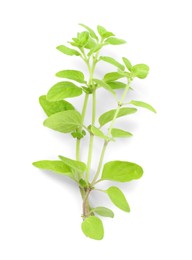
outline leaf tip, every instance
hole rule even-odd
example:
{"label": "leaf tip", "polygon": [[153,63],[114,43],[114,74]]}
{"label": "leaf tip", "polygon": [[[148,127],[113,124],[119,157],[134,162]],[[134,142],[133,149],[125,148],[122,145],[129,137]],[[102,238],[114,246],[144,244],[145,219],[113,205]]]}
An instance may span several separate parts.
{"label": "leaf tip", "polygon": [[37,167],[37,162],[32,162],[32,165],[35,167]]}

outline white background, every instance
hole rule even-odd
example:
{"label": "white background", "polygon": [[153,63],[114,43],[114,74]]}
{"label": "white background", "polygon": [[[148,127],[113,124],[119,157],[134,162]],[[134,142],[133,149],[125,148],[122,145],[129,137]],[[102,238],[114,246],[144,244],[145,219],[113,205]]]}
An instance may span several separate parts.
{"label": "white background", "polygon": [[[191,242],[192,238],[192,173],[191,169],[192,139],[191,115],[192,111],[191,98],[191,66],[192,54],[191,25],[192,21],[190,1],[166,0],[156,1],[148,0],[122,1],[92,1],[88,0],[76,1],[36,1],[9,0],[0,2],[0,93],[1,97],[0,106],[0,154],[1,162],[0,183],[0,259],[4,260],[81,259],[122,259],[141,260],[179,259],[192,260]],[[112,47],[102,53],[106,55],[110,54],[119,59],[124,55],[134,63],[146,62],[151,68],[149,77],[145,80],[137,80],[134,84],[135,88],[134,97],[153,104],[158,111],[157,116],[143,109],[128,118],[119,119],[116,126],[121,126],[134,133],[134,138],[110,144],[104,161],[119,159],[133,161],[143,166],[145,173],[140,181],[119,185],[125,193],[131,207],[131,213],[127,214],[113,207],[104,194],[92,193],[92,201],[93,205],[107,205],[115,211],[115,219],[104,219],[105,237],[103,241],[88,240],[81,232],[81,200],[78,189],[64,177],[40,171],[32,166],[30,162],[43,159],[56,159],[59,154],[75,158],[74,142],[64,135],[43,127],[42,122],[45,117],[38,103],[38,97],[46,92],[57,80],[53,75],[58,71],[64,69],[86,69],[76,57],[68,57],[55,50],[56,46],[65,43],[75,35],[77,30],[82,30],[78,26],[79,21],[95,28],[99,24],[116,33],[117,37],[127,39],[127,45]],[[113,99],[104,90],[98,94],[98,115],[115,106]],[[112,66],[102,64],[102,68],[96,72],[100,76],[110,70],[114,70]],[[102,143],[98,140],[94,151],[98,155]],[[75,98],[74,102],[77,108],[81,108],[81,98]],[[94,170],[99,156],[94,156],[92,170]],[[85,160],[87,142],[84,141],[83,160]]]}

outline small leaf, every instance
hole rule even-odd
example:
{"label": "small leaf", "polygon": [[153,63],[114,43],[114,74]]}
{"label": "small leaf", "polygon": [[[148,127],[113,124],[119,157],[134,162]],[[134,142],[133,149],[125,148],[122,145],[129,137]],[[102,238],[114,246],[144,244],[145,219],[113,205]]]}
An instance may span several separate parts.
{"label": "small leaf", "polygon": [[115,205],[122,210],[126,212],[130,212],[130,208],[128,203],[124,195],[120,189],[114,186],[111,187],[107,189],[107,193],[109,197],[113,203]]}
{"label": "small leaf", "polygon": [[67,55],[72,56],[74,55],[79,56],[81,55],[79,52],[73,49],[67,47],[63,45],[60,45],[59,47],[58,45],[56,49]]}
{"label": "small leaf", "polygon": [[131,72],[132,68],[131,62],[126,58],[124,57],[122,58],[125,65],[130,72]]}
{"label": "small leaf", "polygon": [[107,82],[108,85],[113,89],[121,89],[126,87],[126,84],[122,82],[116,81],[112,82]]}
{"label": "small leaf", "polygon": [[67,176],[74,180],[75,180],[73,173],[72,173],[70,168],[65,164],[61,161],[51,160],[40,160],[42,161],[33,162],[33,165],[38,168],[40,169],[52,171],[52,172]]}
{"label": "small leaf", "polygon": [[83,130],[76,129],[76,131],[71,133],[71,134],[73,138],[82,139],[86,134],[87,133]]}
{"label": "small leaf", "polygon": [[105,207],[97,207],[91,210],[93,211],[93,212],[98,214],[99,215],[104,217],[108,217],[113,218],[114,216],[114,215],[113,211]]}
{"label": "small leaf", "polygon": [[108,31],[103,27],[98,25],[97,28],[98,32],[103,39],[107,38],[111,36],[115,36],[114,35],[113,33]]}
{"label": "small leaf", "polygon": [[91,126],[90,129],[92,133],[96,136],[106,140],[110,139],[106,136],[105,135],[101,130],[94,126]]}
{"label": "small leaf", "polygon": [[87,184],[85,180],[84,179],[80,179],[79,182],[79,186],[83,188],[87,188]]}
{"label": "small leaf", "polygon": [[104,80],[104,81],[108,83],[109,82],[111,82],[119,79],[124,77],[124,76],[117,72],[111,72],[106,74],[105,73]]}
{"label": "small leaf", "polygon": [[99,218],[94,216],[89,216],[91,217],[86,218],[82,223],[81,227],[83,232],[87,237],[97,240],[102,240],[104,236],[104,230],[102,222]]}
{"label": "small leaf", "polygon": [[106,38],[105,43],[107,43],[113,45],[117,45],[124,44],[127,42],[125,40],[116,38],[117,37],[111,37],[107,39]]}
{"label": "small leaf", "polygon": [[122,70],[126,69],[125,68],[124,66],[114,59],[110,57],[106,56],[102,56],[101,55],[100,60],[102,60],[111,64]]}
{"label": "small leaf", "polygon": [[136,105],[134,106],[145,108],[155,113],[156,113],[156,110],[149,104],[142,101],[139,101],[133,100],[129,103],[134,105]]}
{"label": "small leaf", "polygon": [[108,180],[122,182],[127,182],[141,178],[143,174],[143,170],[142,167],[136,164],[131,162],[121,161],[113,161],[106,163],[104,166],[101,179],[104,180]]}
{"label": "small leaf", "polygon": [[80,44],[79,40],[77,38],[73,38],[73,41],[75,42],[70,42],[68,43],[75,47],[80,48],[84,47],[81,45],[83,44]]}
{"label": "small leaf", "polygon": [[89,87],[82,87],[83,91],[87,94],[92,94],[93,92],[93,90]]}
{"label": "small leaf", "polygon": [[141,79],[142,79],[146,78],[149,72],[149,67],[145,64],[136,64],[138,65],[134,65],[132,68],[132,72],[134,75],[135,76]]}
{"label": "small leaf", "polygon": [[98,40],[98,38],[95,32],[89,27],[83,24],[78,24],[83,27],[89,32],[91,37],[96,40]]}
{"label": "small leaf", "polygon": [[113,138],[118,138],[116,137],[123,138],[127,138],[132,136],[133,135],[129,132],[125,131],[121,129],[113,128],[111,132]]}
{"label": "small leaf", "polygon": [[84,83],[85,82],[84,78],[84,74],[80,71],[74,70],[63,70],[57,73],[56,74],[57,77],[70,79],[76,81],[80,83]]}
{"label": "small leaf", "polygon": [[83,48],[84,44],[85,46],[88,41],[89,37],[89,33],[86,31],[82,31],[84,32],[78,33],[78,40],[81,46],[82,46]]}
{"label": "small leaf", "polygon": [[75,109],[69,102],[62,100],[60,101],[50,102],[46,99],[46,95],[43,95],[39,97],[39,102],[40,104],[47,116],[49,116],[56,113],[63,111],[69,110],[73,110]]}
{"label": "small leaf", "polygon": [[89,56],[96,52],[97,52],[105,45],[101,44],[97,44],[95,47],[95,48],[92,49],[87,55]]}
{"label": "small leaf", "polygon": [[89,37],[89,39],[87,43],[84,47],[84,48],[92,50],[93,49],[97,46],[97,42],[96,44],[95,40],[93,40],[93,39]]}
{"label": "small leaf", "polygon": [[82,93],[82,89],[78,87],[74,84],[71,82],[67,82],[68,81],[64,82],[60,82],[56,84],[48,91],[47,96],[47,100],[50,101],[58,101],[62,100],[66,98],[70,98],[80,96]]}
{"label": "small leaf", "polygon": [[84,173],[86,169],[86,167],[85,163],[84,163],[80,161],[73,160],[69,158],[61,156],[58,157],[68,166],[73,170],[80,173]]}
{"label": "small leaf", "polygon": [[[103,114],[99,117],[99,121],[101,127],[102,126],[111,121],[112,121],[116,112],[116,109],[114,109],[109,111],[108,111]],[[130,114],[134,113],[138,110],[137,109],[131,108],[121,108],[119,111],[118,116],[117,114],[117,118]]]}
{"label": "small leaf", "polygon": [[101,80],[97,79],[93,79],[95,83],[96,83],[100,86],[104,88],[110,92],[116,97],[116,92],[105,82]]}
{"label": "small leaf", "polygon": [[108,38],[112,36],[116,36],[111,32],[107,31],[107,32],[103,34],[102,38],[104,39]]}
{"label": "small leaf", "polygon": [[43,122],[44,126],[45,126],[56,131],[58,131],[64,133],[69,133],[76,130],[78,128],[82,126],[82,118],[80,113],[75,110],[70,110],[66,111],[63,111],[52,115]]}
{"label": "small leaf", "polygon": [[97,30],[101,37],[102,37],[103,34],[107,32],[107,30],[103,27],[99,25],[97,26]]}

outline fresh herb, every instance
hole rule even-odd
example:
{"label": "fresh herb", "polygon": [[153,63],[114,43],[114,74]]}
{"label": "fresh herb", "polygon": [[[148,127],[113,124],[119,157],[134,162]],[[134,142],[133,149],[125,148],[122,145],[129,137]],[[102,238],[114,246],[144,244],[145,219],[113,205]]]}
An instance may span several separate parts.
{"label": "fresh herb", "polygon": [[[136,163],[124,161],[112,161],[108,162],[103,165],[106,149],[109,143],[117,138],[127,138],[133,135],[125,129],[114,128],[117,118],[130,115],[138,111],[136,107],[145,108],[153,112],[156,112],[152,106],[142,101],[134,100],[127,102],[124,101],[132,89],[131,84],[134,78],[138,78],[143,79],[147,77],[150,68],[144,64],[140,64],[132,65],[128,59],[123,56],[122,63],[109,56],[100,56],[100,50],[109,45],[118,45],[127,43],[123,40],[115,37],[113,33],[100,26],[97,27],[98,34],[84,24],[79,24],[86,30],[79,33],[69,43],[71,47],[63,45],[58,46],[57,49],[65,55],[76,56],[86,63],[89,75],[88,79],[85,78],[83,72],[76,70],[61,70],[55,74],[61,80],[49,89],[48,94],[40,96],[39,101],[41,106],[48,117],[43,123],[46,127],[65,134],[70,133],[72,138],[76,138],[76,156],[75,160],[60,155],[57,160],[45,160],[34,162],[33,165],[41,169],[48,170],[58,174],[64,175],[74,181],[79,187],[83,202],[82,216],[83,220],[82,225],[82,231],[87,237],[98,240],[102,239],[104,235],[104,230],[102,221],[98,216],[114,218],[114,214],[111,210],[105,207],[98,206],[94,208],[89,201],[90,194],[95,190],[103,192],[108,196],[112,203],[120,209],[126,212],[130,212],[130,207],[123,193],[118,187],[112,186],[105,190],[97,189],[97,183],[107,180],[118,182],[127,182],[141,178],[143,174],[143,169]],[[97,121],[96,114],[97,101],[96,94],[99,88],[103,88],[113,96],[117,103],[117,106],[99,116]],[[90,173],[92,164],[93,148],[93,143],[96,138],[103,138],[103,146],[98,165],[94,172],[94,176],[91,180]],[[115,71],[109,72],[101,79],[96,79],[94,74],[96,66],[101,62],[106,62],[114,66]],[[81,161],[81,141],[87,134],[89,137],[88,158],[86,163]],[[81,112],[77,111],[73,105],[64,99],[82,96],[84,99]],[[90,125],[85,125],[85,119],[88,101],[92,98],[92,117],[90,121]],[[123,89],[123,93],[119,100],[117,95],[118,89]],[[104,131],[102,127],[108,123],[108,130]]]}

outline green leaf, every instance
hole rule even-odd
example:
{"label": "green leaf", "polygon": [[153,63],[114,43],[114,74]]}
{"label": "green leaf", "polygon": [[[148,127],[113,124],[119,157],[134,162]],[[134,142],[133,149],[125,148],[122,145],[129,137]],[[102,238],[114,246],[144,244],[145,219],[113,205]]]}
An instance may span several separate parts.
{"label": "green leaf", "polygon": [[80,179],[79,182],[79,186],[83,188],[87,188],[87,183],[84,179]]}
{"label": "green leaf", "polygon": [[91,37],[96,40],[98,40],[98,38],[95,32],[89,27],[85,25],[80,23],[79,25],[83,27],[89,32]]}
{"label": "green leaf", "polygon": [[73,160],[69,158],[61,156],[58,157],[66,164],[66,165],[70,167],[70,169],[75,171],[76,172],[80,173],[84,173],[86,169],[86,167],[85,163],[84,163],[80,161]]}
{"label": "green leaf", "polygon": [[110,57],[106,56],[102,56],[101,55],[100,60],[102,60],[111,64],[122,70],[126,69],[125,68],[124,66],[114,59]]}
{"label": "green leaf", "polygon": [[69,133],[76,130],[78,128],[82,126],[82,118],[80,113],[75,110],[70,110],[66,111],[63,111],[52,115],[43,122],[44,126],[45,126],[56,131],[58,131],[64,133]]}
{"label": "green leaf", "polygon": [[70,42],[68,43],[75,47],[80,48],[84,47],[82,45],[77,38],[72,38],[73,40],[73,42]]}
{"label": "green leaf", "polygon": [[92,133],[96,136],[106,140],[108,140],[110,139],[106,136],[105,135],[101,130],[94,126],[91,126],[90,129]]}
{"label": "green leaf", "polygon": [[69,102],[62,100],[60,101],[50,102],[46,99],[46,95],[43,95],[39,97],[39,102],[40,104],[47,116],[49,116],[56,113],[63,111],[69,110],[73,110],[75,109]]}
{"label": "green leaf", "polygon": [[145,108],[155,113],[156,113],[156,110],[149,104],[142,101],[139,101],[133,100],[129,103],[134,105],[136,105],[134,106]]}
{"label": "green leaf", "polygon": [[79,56],[81,55],[79,52],[73,49],[67,47],[63,45],[59,45],[61,46],[57,46],[56,49],[67,55],[72,56],[74,55]]}
{"label": "green leaf", "polygon": [[126,212],[130,212],[130,208],[128,203],[124,195],[120,189],[114,186],[111,187],[107,189],[107,193],[109,197],[113,203],[115,205],[122,210]]}
{"label": "green leaf", "polygon": [[84,130],[76,129],[76,131],[71,133],[71,134],[73,138],[82,139],[86,134],[86,132]]}
{"label": "green leaf", "polygon": [[102,240],[104,236],[104,230],[102,222],[99,218],[94,216],[89,216],[91,217],[86,218],[82,223],[81,227],[83,232],[87,237],[97,240]]}
{"label": "green leaf", "polygon": [[83,91],[87,94],[92,94],[93,92],[93,90],[89,87],[82,87]]}
{"label": "green leaf", "polygon": [[116,36],[111,32],[107,31],[108,32],[104,33],[102,38],[104,39],[108,38],[112,36]]}
{"label": "green leaf", "polygon": [[78,37],[79,43],[80,43],[82,47],[87,44],[89,37],[89,33],[86,31],[82,31],[84,32],[78,33]]}
{"label": "green leaf", "polygon": [[75,180],[73,173],[72,173],[70,168],[67,165],[61,161],[51,160],[40,160],[42,161],[33,162],[33,166],[34,166],[40,169],[52,171],[52,172],[67,176],[74,180]]}
{"label": "green leaf", "polygon": [[136,164],[131,162],[121,161],[111,161],[107,163],[104,166],[101,179],[104,180],[108,180],[122,182],[127,182],[141,178],[143,174],[143,170],[142,167]]}
{"label": "green leaf", "polygon": [[91,210],[93,211],[93,212],[99,215],[104,217],[108,217],[113,218],[114,216],[114,215],[113,211],[105,207],[97,207]]}
{"label": "green leaf", "polygon": [[87,55],[89,56],[96,52],[97,52],[105,45],[101,44],[97,44],[95,47],[95,48],[92,49]]}
{"label": "green leaf", "polygon": [[124,77],[124,76],[117,72],[111,72],[106,74],[105,73],[104,80],[104,81],[108,83],[109,82],[115,81],[119,79]]}
{"label": "green leaf", "polygon": [[142,79],[146,78],[149,72],[149,67],[145,64],[136,64],[138,65],[134,65],[132,68],[132,72],[134,75],[135,76],[141,79]]}
{"label": "green leaf", "polygon": [[122,58],[125,65],[130,72],[131,72],[132,68],[132,64],[131,63],[127,58],[124,57]]}
{"label": "green leaf", "polygon": [[63,70],[57,73],[56,74],[57,77],[70,79],[76,81],[80,83],[84,83],[85,82],[84,78],[84,74],[80,71],[74,70]]}
{"label": "green leaf", "polygon": [[60,82],[56,84],[48,91],[47,96],[47,100],[50,101],[58,101],[62,100],[66,98],[70,98],[80,96],[82,93],[82,89],[78,87],[74,84],[71,82],[67,82],[68,81],[64,82]]}
{"label": "green leaf", "polygon": [[127,138],[132,136],[133,135],[129,132],[125,131],[121,129],[113,128],[111,132],[113,138],[118,138],[116,137],[123,138]]}
{"label": "green leaf", "polygon": [[105,43],[109,44],[114,45],[126,44],[125,43],[127,42],[125,40],[114,37],[111,37],[107,39],[106,38]]}
{"label": "green leaf", "polygon": [[113,33],[108,31],[103,27],[98,25],[97,28],[98,32],[103,39],[113,36],[115,35]]}
{"label": "green leaf", "polygon": [[96,83],[100,86],[104,88],[110,92],[116,97],[116,93],[107,83],[102,80],[97,79],[93,79],[95,83]]}
{"label": "green leaf", "polygon": [[[116,112],[116,109],[114,109],[109,111],[108,111],[103,114],[99,117],[99,121],[101,127],[102,126],[111,121],[112,121]],[[118,113],[117,118],[130,114],[134,113],[138,110],[134,108],[121,108]]]}
{"label": "green leaf", "polygon": [[84,48],[92,50],[93,49],[97,46],[97,42],[96,44],[95,40],[93,40],[93,39],[89,37],[89,39],[87,43],[84,47]]}
{"label": "green leaf", "polygon": [[113,89],[121,89],[126,87],[126,84],[122,82],[116,81],[112,82],[107,82],[108,85]]}

